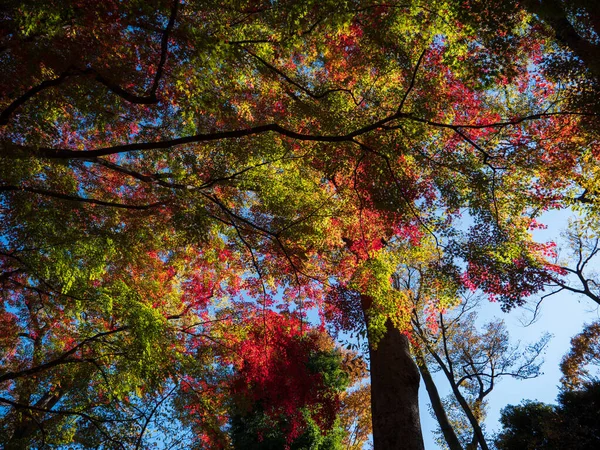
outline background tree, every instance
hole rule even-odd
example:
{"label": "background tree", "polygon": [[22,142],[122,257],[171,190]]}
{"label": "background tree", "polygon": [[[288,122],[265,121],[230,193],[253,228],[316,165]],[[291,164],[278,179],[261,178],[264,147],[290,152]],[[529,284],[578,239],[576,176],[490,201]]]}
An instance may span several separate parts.
{"label": "background tree", "polygon": [[210,352],[206,347],[199,350],[206,356],[210,356],[221,364],[212,369],[211,380],[207,373],[189,371],[177,394],[176,407],[184,425],[190,425],[197,437],[187,445],[194,448],[230,448],[243,449],[266,448],[278,449],[288,447],[293,448],[340,449],[344,433],[337,416],[342,407],[341,394],[348,385],[350,378],[340,350],[334,348],[334,343],[324,331],[306,325],[304,330],[300,331],[299,316],[280,314],[269,310],[266,330],[261,314],[245,321],[246,334],[226,340],[226,346],[216,344]]}
{"label": "background tree", "polygon": [[367,364],[360,354],[353,350],[342,350],[343,358],[342,364],[349,377],[350,388],[341,394],[341,409],[338,415],[340,426],[344,431],[342,442],[342,448],[349,450],[362,450],[369,441],[372,433],[371,401],[370,396],[370,385],[368,381],[369,374]]}
{"label": "background tree", "polygon": [[548,441],[554,430],[558,431],[558,422],[555,410],[552,406],[539,402],[527,401],[518,406],[514,406],[510,405],[503,409],[500,421],[503,427],[503,429],[497,438],[495,443],[498,449],[510,449],[514,448],[529,449],[545,449],[558,448]]}
{"label": "background tree", "polygon": [[515,406],[510,405],[502,411],[501,421],[503,428],[496,440],[496,445],[500,450],[518,449],[596,449],[600,441],[598,431],[597,416],[599,409],[599,383],[589,383],[576,390],[565,390],[558,396],[558,406],[548,405],[536,402],[525,402],[521,405]]}
{"label": "background tree", "polygon": [[[481,298],[478,294],[460,291],[460,283],[453,293],[450,284],[442,291],[439,276],[431,280],[431,259],[426,259],[422,265],[416,265],[416,258],[411,258],[407,266],[396,274],[395,285],[408,294],[414,306],[412,320],[414,342],[413,351],[430,398],[433,413],[439,424],[440,443],[452,449],[489,448],[482,426],[486,411],[486,398],[503,377],[526,379],[538,376],[543,362],[541,357],[550,337],[547,333],[539,341],[524,348],[519,343],[511,345],[508,333],[503,321],[496,320],[486,324],[479,331],[477,312]],[[431,372],[442,372],[449,383],[452,392],[446,399],[442,399]],[[461,302],[449,311],[439,312],[440,297],[441,304],[452,306],[456,303]],[[429,285],[437,279],[438,283],[433,288]]]}
{"label": "background tree", "polygon": [[502,412],[501,421],[503,428],[496,439],[496,444],[499,449],[533,448],[538,449],[589,449],[596,448],[600,442],[600,436],[596,418],[600,408],[600,385],[597,379],[590,374],[590,365],[597,366],[599,353],[598,344],[599,328],[597,322],[586,326],[582,332],[572,338],[570,351],[566,354],[561,363],[561,371],[563,372],[561,392],[558,396],[558,405],[549,405],[538,402],[525,401],[519,406],[508,405]]}
{"label": "background tree", "polygon": [[600,298],[598,295],[598,288],[597,275],[594,270],[589,268],[594,265],[592,263],[599,250],[598,246],[599,240],[596,230],[598,225],[594,222],[577,220],[571,220],[563,235],[565,239],[565,245],[570,257],[567,261],[559,261],[557,264],[563,274],[569,277],[556,277],[550,287],[554,289],[547,296],[563,291],[567,291],[587,297],[596,303],[600,305]]}
{"label": "background tree", "polygon": [[585,326],[582,332],[571,339],[571,349],[563,358],[561,362],[561,371],[563,375],[561,382],[564,390],[575,390],[581,388],[587,383],[595,383],[599,380],[591,371],[600,365],[600,323],[595,322]]}

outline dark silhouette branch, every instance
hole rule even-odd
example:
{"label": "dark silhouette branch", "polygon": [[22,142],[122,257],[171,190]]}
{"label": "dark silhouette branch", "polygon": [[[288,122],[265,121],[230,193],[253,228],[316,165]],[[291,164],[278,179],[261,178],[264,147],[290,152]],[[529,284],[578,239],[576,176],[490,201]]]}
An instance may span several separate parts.
{"label": "dark silhouette branch", "polygon": [[427,49],[423,50],[418,59],[413,72],[409,86],[406,91],[401,101],[397,110],[397,114],[400,114],[408,97],[413,89],[414,88],[417,74],[423,58],[426,53]]}
{"label": "dark silhouette branch", "polygon": [[131,103],[145,105],[153,105],[159,103],[156,94],[159,84],[164,72],[164,67],[167,59],[170,34],[174,26],[179,6],[179,0],[176,0],[172,6],[169,20],[162,37],[161,42],[161,52],[154,79],[150,88],[147,94],[143,96],[133,94],[122,88],[117,84],[94,69],[90,67],[83,69],[71,66],[57,77],[53,79],[44,81],[33,87],[17,98],[7,107],[0,114],[0,127],[7,125],[11,115],[20,107],[36,95],[45,90],[63,84],[67,79],[78,76],[93,76],[96,81],[104,86],[111,92]]}
{"label": "dark silhouette branch", "polygon": [[525,122],[558,115],[596,115],[592,114],[571,112],[562,112],[560,113],[544,113],[531,115],[508,121],[495,122],[484,124],[450,124],[432,121],[420,118],[408,113],[395,113],[345,134],[337,135],[321,135],[300,133],[286,128],[276,123],[261,125],[243,129],[205,133],[161,141],[126,144],[84,151],[56,148],[35,148],[4,141],[0,148],[6,155],[14,157],[35,156],[53,159],[84,159],[138,151],[167,150],[177,146],[230,139],[242,138],[272,132],[282,135],[295,140],[310,142],[328,142],[332,143],[351,142],[357,137],[380,129],[385,130],[391,130],[399,127],[387,124],[400,119],[419,122],[435,127],[451,129],[455,131],[462,129],[481,129],[503,127],[510,125],[517,125]]}
{"label": "dark silhouette branch", "polygon": [[59,365],[83,362],[89,362],[84,359],[76,358],[69,358],[84,346],[104,337],[127,330],[129,327],[121,327],[114,330],[99,333],[82,341],[78,344],[58,357],[48,362],[31,368],[13,372],[8,372],[0,375],[0,383],[6,381],[33,375]]}
{"label": "dark silhouette branch", "polygon": [[21,106],[40,92],[51,87],[57,86],[63,83],[68,78],[74,75],[68,71],[67,71],[53,79],[44,81],[30,89],[22,95],[14,100],[13,102],[0,113],[0,127],[7,124],[11,115]]}
{"label": "dark silhouette branch", "polygon": [[34,188],[22,186],[6,185],[2,185],[0,188],[0,192],[7,191],[28,192],[48,197],[57,198],[63,200],[92,204],[102,206],[134,210],[148,210],[166,204],[166,201],[155,202],[150,204],[140,205],[133,205],[107,201],[91,198],[82,197],[51,191],[44,189]]}
{"label": "dark silhouette branch", "polygon": [[174,26],[179,6],[179,0],[175,0],[171,9],[171,14],[168,22],[161,39],[161,53],[154,80],[149,92],[149,97],[157,102],[156,93],[161,79],[163,75],[164,68],[167,58],[170,35]]}
{"label": "dark silhouette branch", "polygon": [[335,88],[327,89],[321,92],[315,92],[297,82],[281,70],[246,48],[244,48],[244,51],[256,59],[262,64],[280,77],[288,83],[297,88],[314,100],[319,100],[326,97],[331,94],[337,92],[342,92],[350,95],[354,103],[358,106],[360,103],[356,99],[352,91],[345,88]]}

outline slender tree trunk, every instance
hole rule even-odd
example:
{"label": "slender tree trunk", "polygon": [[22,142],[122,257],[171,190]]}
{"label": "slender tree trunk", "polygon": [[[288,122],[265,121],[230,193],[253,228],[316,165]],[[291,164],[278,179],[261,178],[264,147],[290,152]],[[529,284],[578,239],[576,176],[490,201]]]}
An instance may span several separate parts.
{"label": "slender tree trunk", "polygon": [[489,450],[486,440],[481,427],[470,406],[460,391],[452,374],[451,374],[439,355],[434,352],[430,352],[442,370],[450,384],[453,393],[459,404],[463,410],[467,418],[473,429],[474,434],[477,438],[482,450]]}
{"label": "slender tree trunk", "polygon": [[418,367],[427,390],[432,407],[445,440],[450,450],[463,450],[454,430],[448,418],[440,397],[439,393],[431,375],[421,351],[418,348],[415,352]]}
{"label": "slender tree trunk", "polygon": [[375,450],[424,450],[418,407],[419,371],[411,356],[408,338],[399,331],[388,321],[386,325],[387,331],[384,337],[379,340],[375,349],[370,345],[371,395],[373,426],[373,441]]}
{"label": "slender tree trunk", "polygon": [[451,385],[452,390],[456,398],[466,415],[473,429],[474,434],[479,442],[480,447],[484,450],[489,450],[487,443],[480,424],[473,412],[473,411],[464,397],[461,393],[458,387],[453,379],[448,378]]}
{"label": "slender tree trunk", "polygon": [[472,436],[471,442],[468,445],[466,450],[477,450],[478,446],[478,440],[477,433],[474,432]]}

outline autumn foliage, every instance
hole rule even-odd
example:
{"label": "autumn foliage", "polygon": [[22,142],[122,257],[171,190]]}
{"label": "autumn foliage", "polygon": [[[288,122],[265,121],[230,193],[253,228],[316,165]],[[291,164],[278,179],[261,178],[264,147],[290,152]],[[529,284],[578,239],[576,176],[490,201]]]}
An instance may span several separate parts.
{"label": "autumn foliage", "polygon": [[260,411],[264,427],[277,428],[289,446],[313,425],[321,437],[335,427],[344,385],[332,344],[322,345],[324,331],[358,333],[369,351],[387,347],[390,328],[400,340],[410,332],[411,295],[393,286],[394,273],[409,262],[422,265],[431,314],[453,306],[463,290],[481,290],[508,310],[563,279],[551,244],[534,242],[531,231],[542,212],[582,204],[593,213],[597,205],[593,183],[598,154],[595,116],[579,93],[593,85],[585,71],[566,74],[553,55],[569,56],[569,49],[521,5],[511,2],[435,0],[428,8],[419,2],[315,1],[23,1],[8,0],[0,13],[0,326],[0,418],[6,447],[65,445],[144,448],[151,439],[149,429],[177,439],[164,418],[171,411],[199,445],[229,445],[228,425]]}

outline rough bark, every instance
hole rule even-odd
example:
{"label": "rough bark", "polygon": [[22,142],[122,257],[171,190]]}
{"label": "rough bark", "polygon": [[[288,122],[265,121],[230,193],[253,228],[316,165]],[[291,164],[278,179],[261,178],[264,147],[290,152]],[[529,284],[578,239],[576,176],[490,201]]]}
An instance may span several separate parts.
{"label": "rough bark", "polygon": [[442,403],[441,398],[423,356],[419,350],[416,350],[416,356],[417,364],[426,388],[435,415],[445,440],[450,450],[463,450],[459,440],[449,420]]}
{"label": "rough bark", "polygon": [[375,450],[424,450],[424,446],[420,423],[418,403],[419,371],[411,356],[408,338],[399,331],[388,321],[386,325],[387,329],[385,336],[378,341],[376,350],[370,345],[371,391],[373,426],[373,441]]}

